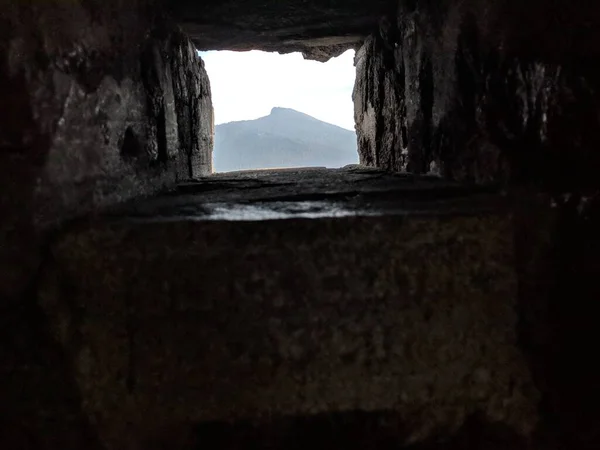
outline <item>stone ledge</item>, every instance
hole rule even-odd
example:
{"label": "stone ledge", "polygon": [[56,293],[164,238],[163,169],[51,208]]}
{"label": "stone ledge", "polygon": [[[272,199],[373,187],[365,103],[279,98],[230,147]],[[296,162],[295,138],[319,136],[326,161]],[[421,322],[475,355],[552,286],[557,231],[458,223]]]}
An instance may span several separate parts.
{"label": "stone ledge", "polygon": [[[491,422],[502,422],[524,436],[535,426],[537,396],[526,364],[516,343],[516,278],[513,267],[512,216],[502,210],[477,212],[473,208],[439,216],[415,214],[275,220],[194,220],[176,215],[168,222],[149,219],[134,222],[114,216],[68,231],[52,247],[52,262],[47,268],[39,297],[57,336],[72,361],[86,412],[109,448],[123,448],[152,431],[171,424],[350,411],[393,411],[401,421],[411,422],[409,440],[421,441],[442,430],[453,434],[471,414],[481,413]],[[326,171],[322,178],[333,183],[336,175],[349,179],[348,171]],[[196,203],[219,192],[195,195]]]}

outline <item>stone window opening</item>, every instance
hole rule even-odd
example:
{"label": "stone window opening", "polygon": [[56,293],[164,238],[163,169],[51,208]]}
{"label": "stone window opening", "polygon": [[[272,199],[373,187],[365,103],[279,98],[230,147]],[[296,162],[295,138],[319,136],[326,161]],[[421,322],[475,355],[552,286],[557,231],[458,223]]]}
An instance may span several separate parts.
{"label": "stone window opening", "polygon": [[280,54],[254,50],[249,52],[218,51],[200,52],[210,79],[215,120],[213,159],[213,173],[266,169],[288,169],[302,167],[338,168],[359,163],[352,95],[355,80],[354,51],[349,50],[340,56],[325,62],[304,59],[300,53]]}

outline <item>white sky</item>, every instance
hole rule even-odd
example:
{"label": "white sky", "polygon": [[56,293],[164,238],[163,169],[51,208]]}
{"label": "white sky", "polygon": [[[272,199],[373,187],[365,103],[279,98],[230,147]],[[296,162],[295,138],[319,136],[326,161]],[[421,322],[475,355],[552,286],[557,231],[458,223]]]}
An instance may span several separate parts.
{"label": "white sky", "polygon": [[268,115],[273,107],[285,107],[294,109],[326,122],[334,124],[354,131],[353,103],[351,97],[355,78],[354,51],[350,50],[339,57],[323,63],[303,59],[301,53],[295,53],[282,55],[258,51],[240,52],[222,51],[200,52],[210,79],[216,124],[242,120],[250,120]]}

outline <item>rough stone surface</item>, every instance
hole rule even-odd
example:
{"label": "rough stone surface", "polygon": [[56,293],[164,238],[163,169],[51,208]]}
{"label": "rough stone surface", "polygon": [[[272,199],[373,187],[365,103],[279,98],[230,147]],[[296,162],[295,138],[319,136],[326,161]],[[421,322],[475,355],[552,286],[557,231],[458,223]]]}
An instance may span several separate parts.
{"label": "rough stone surface", "polygon": [[516,196],[515,223],[515,242],[517,269],[519,276],[519,301],[518,310],[520,318],[519,334],[521,345],[530,363],[536,384],[541,392],[540,413],[543,418],[538,431],[538,448],[565,448],[596,449],[600,444],[600,412],[596,406],[600,400],[600,388],[597,381],[600,376],[600,368],[584,355],[593,354],[600,339],[600,331],[593,320],[598,314],[600,266],[599,262],[600,240],[596,231],[600,223],[600,204],[598,196],[588,197],[575,194],[551,200],[547,194],[518,192]]}
{"label": "rough stone surface", "polygon": [[45,229],[66,219],[134,197],[174,186],[176,182],[210,172],[212,113],[208,80],[191,42],[175,28],[154,19],[156,12],[144,2],[96,1],[1,1],[0,11],[0,181],[0,381],[0,447],[8,449],[65,449],[102,448],[93,426],[81,409],[81,396],[63,348],[52,338],[45,319],[34,302],[38,266],[44,258]]}
{"label": "rough stone surface", "polygon": [[[441,26],[447,13],[462,12],[472,13],[483,40],[492,43],[494,48],[516,49],[520,55],[529,58],[541,58],[546,61],[560,64],[580,58],[592,60],[600,54],[599,40],[600,8],[593,2],[574,2],[567,0],[506,0],[496,2],[481,0],[375,0],[366,2],[361,0],[261,0],[208,0],[200,2],[195,0],[171,0],[166,2],[173,17],[193,39],[200,49],[225,49],[240,50],[261,49],[271,51],[302,51],[309,57],[323,60],[357,44],[375,30],[381,17],[390,13],[395,20],[398,3],[404,7],[401,15],[410,16],[417,8],[420,22],[429,27],[428,38],[439,39]],[[455,30],[446,27],[449,48],[440,49],[451,51],[446,55],[451,58]],[[412,19],[408,18],[407,26]]]}
{"label": "rough stone surface", "polygon": [[380,17],[392,8],[395,2],[388,0],[376,0],[368,2],[357,0],[319,0],[308,2],[301,0],[275,1],[247,1],[231,0],[219,1],[211,0],[200,2],[189,0],[178,0],[167,3],[174,19],[192,39],[200,50],[246,50],[259,49],[267,51],[288,52],[302,52],[306,58],[325,61],[344,52],[345,50],[359,46],[364,38],[369,35],[376,26]]}
{"label": "rough stone surface", "polygon": [[3,104],[0,113],[0,175],[3,185],[0,195],[0,216],[4,217],[0,230],[0,297],[11,297],[21,292],[36,263],[36,230],[77,214],[174,185],[176,181],[210,173],[212,141],[212,111],[208,78],[191,42],[178,31],[153,19],[153,12],[145,3],[124,5],[116,1],[100,3],[90,0],[69,2],[2,2],[0,20],[0,94]]}
{"label": "rough stone surface", "polygon": [[[242,185],[237,201],[229,193],[236,183],[287,181],[287,213],[274,220],[271,216],[241,217],[202,213],[212,209],[220,192],[203,193],[202,182],[181,202],[171,195],[170,204],[149,199],[145,211],[155,208],[155,216],[141,215],[138,207],[68,229],[53,242],[42,276],[38,300],[47,315],[54,337],[63,347],[82,397],[82,407],[107,448],[135,448],[156,432],[217,420],[250,419],[354,411],[387,412],[395,418],[396,445],[451,437],[475,414],[486,423],[500,423],[523,441],[529,439],[536,426],[538,395],[517,340],[517,287],[514,266],[512,215],[505,208],[479,209],[466,200],[461,208],[455,201],[483,194],[473,191],[445,195],[431,188],[435,181],[385,175],[378,171],[306,171],[307,181],[320,177],[321,188],[313,188],[330,207],[317,218],[306,221],[303,210],[306,206],[294,182],[300,171],[215,177],[232,209],[285,202],[278,190],[258,197]],[[395,210],[380,210],[376,199],[391,191],[414,199]],[[350,199],[364,192],[368,198],[360,209]],[[435,203],[435,212],[425,212],[427,202]],[[497,197],[488,193],[488,206]]]}
{"label": "rough stone surface", "polygon": [[175,109],[178,120],[179,156],[179,179],[181,180],[204,176],[212,172],[212,154],[214,139],[214,119],[211,96],[210,83],[202,60],[197,54],[196,48],[185,35],[177,34],[174,38],[173,46],[169,49],[168,54],[172,58],[171,69],[173,73],[175,96]]}
{"label": "rough stone surface", "polygon": [[[318,414],[307,416],[274,417],[262,420],[229,422],[223,421],[214,421],[201,424],[187,429],[171,428],[169,435],[185,436],[185,448],[200,448],[209,442],[218,448],[237,449],[252,449],[303,450],[307,448],[322,450],[338,449],[359,450],[375,448],[383,450],[394,450],[400,447],[408,450],[523,450],[528,448],[528,442],[504,424],[487,422],[477,415],[470,417],[455,435],[449,439],[445,439],[441,436],[422,443],[401,447],[405,431],[399,423],[398,417],[394,412],[386,411],[369,412],[359,411],[350,411],[341,413]],[[164,440],[157,436],[148,448],[162,448],[171,447],[172,439]]]}
{"label": "rough stone surface", "polygon": [[178,220],[183,217],[207,220],[257,220],[291,218],[312,218],[347,217],[359,214],[368,216],[408,214],[412,211],[435,215],[472,212],[476,214],[485,211],[497,211],[508,207],[505,196],[497,195],[497,189],[491,186],[468,186],[446,181],[438,177],[388,173],[376,169],[350,165],[342,169],[309,168],[245,171],[220,173],[192,182],[179,185],[176,191],[144,200],[136,200],[104,211],[103,215],[126,216],[133,219],[158,218],[165,220]]}
{"label": "rough stone surface", "polygon": [[357,81],[354,96],[361,163],[394,171],[433,172],[456,180],[497,183],[521,187],[511,193],[515,211],[515,247],[519,285],[519,338],[541,393],[540,414],[543,418],[536,434],[536,448],[599,448],[600,440],[599,390],[595,381],[600,374],[585,355],[593,353],[600,337],[591,317],[597,317],[599,263],[598,228],[598,171],[600,164],[598,133],[599,107],[597,70],[589,61],[598,55],[598,5],[557,1],[548,6],[547,2],[417,2],[400,2],[398,13],[381,20],[379,32],[368,38],[356,57]]}
{"label": "rough stone surface", "polygon": [[154,31],[151,39],[146,45],[142,58],[141,72],[146,90],[149,94],[148,107],[150,111],[150,131],[152,138],[149,143],[153,160],[164,165],[173,164],[176,180],[180,182],[189,179],[210,174],[212,170],[212,154],[214,135],[214,123],[210,84],[202,59],[198,57],[196,49],[186,36],[179,32],[170,32],[163,30]]}
{"label": "rough stone surface", "polygon": [[365,171],[228,175],[181,185],[179,192],[116,209],[77,228],[68,227],[40,247],[39,228],[76,213],[146,193],[204,171],[208,158],[194,158],[210,141],[207,87],[190,43],[170,24],[162,2],[138,1],[0,1],[0,218],[0,447],[32,449],[126,447],[195,448],[217,439],[232,448],[397,447],[414,437],[413,449],[600,449],[600,373],[596,362],[599,265],[598,126],[599,3],[567,0],[442,1],[372,1],[173,1],[168,12],[201,49],[298,51],[322,61],[371,36],[358,54],[357,119],[364,163],[391,170],[432,171],[453,179],[541,185],[543,189],[511,190],[508,197],[443,181]]}
{"label": "rough stone surface", "polygon": [[418,173],[434,171],[455,179],[482,181],[515,182],[540,185],[557,190],[598,188],[596,173],[600,167],[599,137],[597,133],[599,104],[596,68],[586,62],[600,47],[594,48],[591,40],[600,21],[598,6],[588,6],[576,9],[559,0],[552,8],[545,8],[538,2],[488,2],[474,0],[463,2],[399,2],[398,13],[382,20],[379,31],[368,39],[357,55],[357,82],[355,92],[355,111],[362,163],[393,170],[406,170]]}

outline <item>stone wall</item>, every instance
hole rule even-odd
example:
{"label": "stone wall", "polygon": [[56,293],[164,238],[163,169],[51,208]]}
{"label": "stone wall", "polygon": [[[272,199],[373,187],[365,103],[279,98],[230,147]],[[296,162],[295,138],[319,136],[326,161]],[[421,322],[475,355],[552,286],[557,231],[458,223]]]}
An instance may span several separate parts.
{"label": "stone wall", "polygon": [[21,290],[35,263],[36,232],[64,219],[137,196],[173,186],[176,181],[210,173],[213,133],[210,87],[207,75],[192,43],[174,27],[161,18],[161,10],[146,1],[132,2],[80,0],[71,2],[2,2],[0,20],[0,94],[3,103],[0,113],[0,174],[3,184],[0,194],[1,238],[0,265],[3,274],[0,281],[0,295],[14,295]]}
{"label": "stone wall", "polygon": [[597,68],[587,63],[599,49],[593,46],[594,33],[592,24],[600,22],[600,16],[594,7],[572,8],[563,1],[553,2],[552,8],[537,1],[521,2],[507,1],[492,5],[478,0],[464,2],[442,1],[400,2],[397,16],[390,16],[381,21],[379,32],[369,37],[356,57],[358,78],[354,95],[361,161],[367,165],[419,173],[434,171],[455,179],[482,182],[514,182],[540,185],[554,189],[591,188],[598,186],[596,172],[600,166],[599,137],[597,133],[599,104]]}
{"label": "stone wall", "polygon": [[[596,323],[599,289],[600,216],[598,130],[598,74],[592,63],[600,55],[600,16],[594,3],[565,0],[505,0],[501,2],[438,0],[402,0],[397,11],[385,17],[357,54],[356,114],[362,163],[396,171],[433,172],[462,181],[505,183],[510,187],[512,211],[504,218],[507,231],[497,251],[509,253],[516,266],[517,299],[506,294],[482,307],[510,306],[503,317],[514,317],[516,331],[509,347],[532,380],[531,391],[515,389],[515,377],[505,371],[499,405],[510,409],[524,403],[510,403],[511,393],[542,399],[530,416],[541,419],[529,433],[528,448],[600,448],[600,373],[594,357],[600,336]],[[37,272],[43,255],[48,268],[61,259],[39,233],[66,219],[137,196],[148,194],[209,171],[213,128],[208,79],[190,41],[165,19],[159,2],[110,0],[0,1],[0,180],[0,381],[0,448],[101,448],[97,426],[84,411],[90,407],[77,382],[77,373],[67,348],[54,336],[36,295],[44,274]],[[210,2],[216,9],[206,15],[200,2],[178,1],[173,20],[191,30],[197,42],[222,43],[222,48],[317,49],[318,59],[331,55],[317,43],[343,42],[334,53],[356,42],[374,23],[369,4],[344,12],[340,2],[272,2]],[[110,253],[109,271],[121,266],[132,271],[117,291],[124,296],[136,269],[120,252],[136,239],[144,247],[139,261],[156,264],[156,273],[178,283],[185,279],[166,257],[158,261],[146,258],[170,233],[158,232],[152,242],[133,229]],[[67,304],[77,298],[89,301],[108,285],[90,270],[83,275],[49,280]],[[375,241],[340,263],[323,265],[340,271],[348,261],[364,261],[347,280],[373,280],[365,254],[383,260],[392,240],[382,235],[385,245]],[[487,446],[477,423],[437,446],[413,448],[517,448],[511,443]],[[73,348],[86,344],[84,309],[74,308]],[[299,232],[299,241],[332,243],[341,232]],[[171,368],[177,376],[188,374],[178,358],[166,352],[159,374]],[[85,358],[77,362],[85,377],[106,382]],[[402,257],[414,241],[402,234],[393,257]],[[89,342],[100,342],[111,327],[93,329]],[[445,242],[426,243],[431,253],[451,251]],[[125,355],[122,349],[99,346],[108,359]],[[94,253],[69,244],[64,249],[88,259]],[[123,407],[118,396],[99,396],[99,402]],[[196,346],[168,345],[166,350],[189,351],[193,360]],[[220,263],[206,262],[205,276],[237,258]],[[345,230],[364,239],[371,232],[353,225]],[[485,264],[493,266],[498,257],[476,251]],[[376,1],[372,11],[378,20],[387,3]],[[256,227],[256,243],[266,243],[264,227]],[[180,250],[191,247],[188,232],[181,234]],[[398,289],[398,277],[391,277],[381,288]],[[457,280],[455,259],[448,275],[449,286]],[[199,287],[197,270],[189,272],[189,285]],[[502,348],[493,335],[488,356]],[[468,234],[479,246],[495,241]],[[203,241],[223,259],[210,235]],[[106,318],[114,329],[123,324],[112,314]],[[97,284],[90,292],[80,287],[91,279]],[[250,255],[248,268],[265,257]],[[141,371],[152,385],[155,371]],[[150,343],[146,354],[155,355],[158,346]],[[454,297],[440,296],[454,310]],[[469,271],[479,269],[478,262],[464,264]],[[438,358],[433,355],[424,367],[435,366]],[[490,397],[499,389],[490,378]],[[421,337],[435,336],[424,325]],[[182,267],[193,270],[195,266],[181,259]],[[255,326],[241,315],[237,317],[246,326]],[[114,371],[114,380],[123,380],[123,373]],[[478,321],[472,326],[493,332]],[[189,321],[189,330],[197,333],[196,323]],[[408,422],[407,434],[419,430]],[[403,230],[393,223],[389,233]],[[282,277],[282,291],[291,285]],[[430,418],[427,408],[416,412]],[[171,443],[176,432],[164,434]],[[231,232],[222,239],[230,246]],[[464,398],[452,405],[462,409]],[[123,314],[123,301],[114,307]],[[94,303],[107,305],[106,296]],[[391,317],[383,310],[380,321]],[[169,416],[169,407],[157,410]],[[415,259],[430,264],[430,257]],[[382,261],[382,274],[390,273]],[[135,281],[148,290],[142,278]],[[159,328],[148,327],[149,336]],[[440,380],[457,381],[451,375]]]}
{"label": "stone wall", "polygon": [[394,0],[374,0],[367,2],[360,0],[313,0],[309,2],[305,0],[205,0],[201,2],[186,0],[171,0],[166,3],[173,18],[191,38],[200,50],[259,50],[284,53],[301,52],[305,58],[324,61],[341,54],[348,49],[358,46],[377,24],[379,17],[387,11]]}
{"label": "stone wall", "polygon": [[552,2],[507,0],[493,3],[476,0],[461,1],[400,1],[397,14],[382,18],[378,31],[368,38],[356,56],[357,81],[354,93],[360,159],[363,164],[395,171],[430,172],[459,181],[499,184],[509,193],[514,210],[516,265],[519,280],[518,309],[521,349],[527,357],[542,398],[539,406],[542,419],[535,437],[536,448],[597,448],[600,444],[600,415],[595,405],[600,401],[600,390],[595,382],[600,374],[587,355],[594,353],[600,335],[594,321],[599,290],[597,280],[600,275],[598,227],[600,223],[599,133],[600,103],[597,65],[591,64],[600,50],[598,36],[600,13],[597,6],[559,0]]}
{"label": "stone wall", "polygon": [[44,316],[36,304],[37,269],[44,258],[47,232],[67,220],[131,198],[174,186],[177,181],[210,173],[213,133],[210,88],[207,75],[191,41],[162,18],[162,10],[146,1],[122,2],[117,0],[21,1],[1,0],[0,5],[0,175],[0,375],[0,448],[70,449],[100,448],[93,427],[81,412],[81,399],[65,353],[48,332]]}
{"label": "stone wall", "polygon": [[[271,430],[274,446],[238,431],[231,445],[212,448],[304,449],[277,437],[293,440],[292,430],[274,430],[277,421],[301,424],[304,416],[341,414],[352,420],[357,410],[374,419],[387,410],[389,427],[396,430],[390,448],[451,438],[476,415],[483,427],[495,423],[506,429],[513,445],[492,448],[507,450],[525,442],[536,426],[538,397],[526,361],[517,345],[516,280],[513,264],[512,219],[497,196],[453,194],[448,183],[436,189],[450,188],[447,200],[425,201],[435,188],[431,184],[374,172],[369,176],[343,171],[312,170],[301,176],[291,171],[270,179],[259,174],[214,178],[210,194],[202,184],[199,192],[174,199],[151,199],[137,204],[146,220],[131,210],[119,216],[70,229],[52,244],[40,283],[39,302],[48,318],[53,337],[62,344],[82,399],[82,407],[108,449],[149,448],[145,442],[156,434],[172,442],[166,448],[186,450],[206,447],[206,442],[178,447],[173,428],[210,427],[210,422],[250,420]],[[352,200],[338,200],[344,195],[366,198],[363,211],[384,212],[372,204],[403,192],[405,201],[401,214],[369,214],[353,218]],[[324,200],[319,217],[308,220],[297,212],[308,202],[291,200],[285,207],[280,200],[304,187],[305,195],[320,194]],[[356,439],[382,439],[383,427],[357,427]],[[322,419],[322,433],[335,433],[334,424]],[[317,438],[315,448],[347,448],[325,445]],[[383,182],[390,190],[371,191]],[[226,219],[228,210],[242,221]],[[210,209],[215,207],[214,220],[207,220]],[[160,220],[152,220],[152,210],[160,213]],[[352,438],[347,429],[339,440]],[[285,220],[271,220],[277,211]],[[230,198],[226,205],[213,201]]]}

